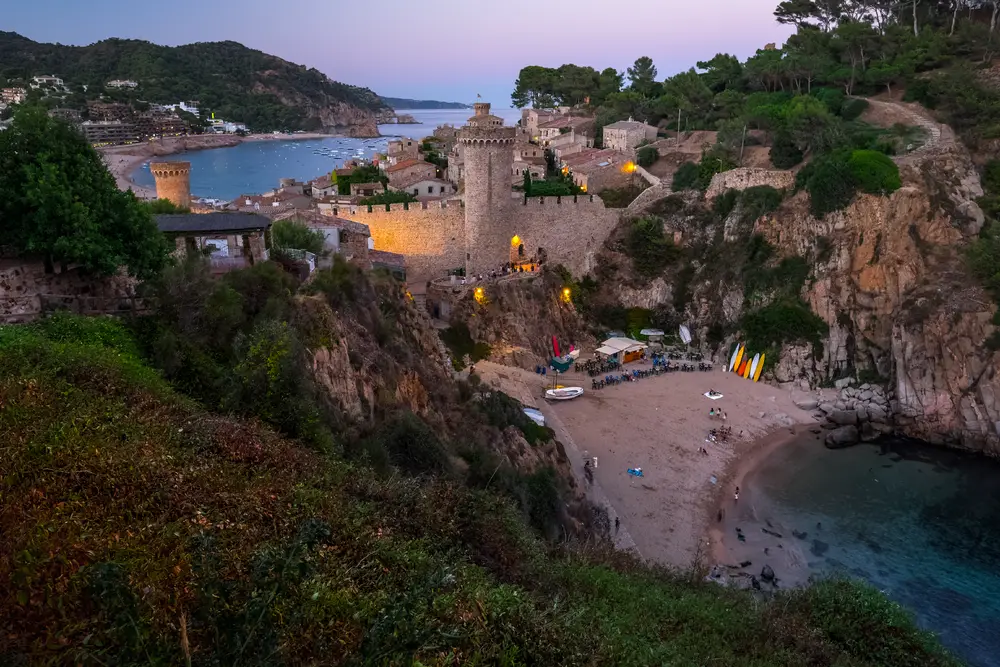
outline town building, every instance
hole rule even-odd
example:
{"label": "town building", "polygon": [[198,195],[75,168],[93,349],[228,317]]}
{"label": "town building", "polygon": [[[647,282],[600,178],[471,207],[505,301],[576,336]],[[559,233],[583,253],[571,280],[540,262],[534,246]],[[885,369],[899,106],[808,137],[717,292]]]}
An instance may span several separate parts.
{"label": "town building", "polygon": [[385,186],[380,182],[370,182],[366,183],[351,183],[351,195],[357,197],[369,197],[376,196],[385,192],[386,190]]}
{"label": "town building", "polygon": [[407,138],[403,138],[388,141],[387,160],[389,166],[393,166],[402,161],[409,160],[420,160],[420,143],[413,139]]}
{"label": "town building", "polygon": [[112,145],[133,143],[139,140],[134,124],[117,121],[86,121],[79,125],[88,142],[94,145]]}
{"label": "town building", "polygon": [[74,109],[60,108],[56,108],[48,111],[50,117],[59,119],[74,125],[79,125],[82,121],[82,117],[80,112]]}
{"label": "town building", "polygon": [[186,102],[179,102],[175,104],[157,105],[157,109],[162,111],[173,112],[178,109],[185,112],[195,115],[199,115],[199,107],[197,102],[191,101]]}
{"label": "town building", "polygon": [[337,194],[337,187],[329,174],[325,174],[310,181],[311,195],[314,199],[323,199]]}
{"label": "town building", "polygon": [[137,133],[141,139],[156,137],[164,137],[186,135],[190,130],[188,124],[176,115],[166,113],[149,111],[137,115],[134,119]]}
{"label": "town building", "polygon": [[60,88],[64,87],[64,83],[62,79],[53,75],[54,76],[39,75],[32,78],[31,86],[34,88],[43,87],[41,86]]}
{"label": "town building", "polygon": [[20,104],[24,102],[27,96],[27,90],[20,87],[5,87],[0,94],[0,99],[7,104]]}
{"label": "town building", "polygon": [[657,128],[648,124],[635,121],[631,119],[624,121],[620,121],[608,125],[603,128],[603,144],[605,148],[620,151],[633,150],[645,141],[655,141],[657,134]]}
{"label": "town building", "polygon": [[569,173],[574,183],[588,193],[596,194],[606,189],[626,186],[633,175],[629,156],[610,149],[588,149],[578,153],[567,156],[561,161],[561,167]]}
{"label": "town building", "polygon": [[111,102],[89,101],[87,104],[87,113],[90,120],[95,121],[130,121],[133,115],[133,111],[130,105],[118,102]]}
{"label": "town building", "polygon": [[440,198],[449,196],[455,193],[455,188],[452,183],[446,180],[433,177],[429,178],[424,175],[416,175],[408,179],[395,182],[390,181],[390,189],[402,192],[407,192],[418,198]]}
{"label": "town building", "polygon": [[134,81],[130,80],[122,80],[116,79],[106,83],[106,87],[120,89],[125,88],[134,89],[138,87],[138,83]]}
{"label": "town building", "polygon": [[539,125],[537,141],[541,144],[545,145],[564,134],[573,133],[581,135],[593,135],[595,119],[591,116],[581,116],[561,115]]}
{"label": "town building", "polygon": [[369,253],[372,246],[370,230],[365,224],[329,215],[324,215],[317,211],[294,211],[277,216],[276,220],[292,220],[324,234],[324,250],[332,254],[337,254],[366,266],[369,260]]}
{"label": "town building", "polygon": [[533,141],[538,141],[540,135],[539,126],[555,118],[559,114],[551,110],[546,110],[529,108],[522,110],[522,116],[521,125],[526,131],[529,139]]}
{"label": "town building", "polygon": [[406,159],[398,162],[385,170],[391,185],[399,183],[407,182],[416,177],[423,177],[429,179],[433,179],[437,177],[437,169],[435,165],[431,163],[416,159]]}
{"label": "town building", "polygon": [[521,185],[524,177],[524,173],[529,172],[533,180],[541,180],[545,178],[547,167],[545,158],[530,158],[517,158],[513,161],[512,176],[512,185]]}
{"label": "town building", "polygon": [[262,195],[250,194],[242,195],[231,202],[227,208],[241,212],[256,213],[275,219],[279,216],[290,211],[302,211],[314,208],[315,202],[310,196],[297,192],[285,192],[280,191]]}
{"label": "town building", "polygon": [[234,134],[248,131],[246,124],[228,121],[221,119],[211,119],[206,132],[218,134]]}

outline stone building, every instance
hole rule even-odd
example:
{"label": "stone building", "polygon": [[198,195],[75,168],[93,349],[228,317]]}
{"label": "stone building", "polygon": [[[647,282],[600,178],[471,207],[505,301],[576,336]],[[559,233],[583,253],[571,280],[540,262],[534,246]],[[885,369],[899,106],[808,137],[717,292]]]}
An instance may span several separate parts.
{"label": "stone building", "polygon": [[526,130],[529,139],[536,141],[539,139],[539,126],[553,119],[558,115],[556,111],[528,108],[522,110],[521,126]]}
{"label": "stone building", "polygon": [[620,151],[626,151],[635,148],[644,141],[655,141],[657,129],[653,126],[630,119],[627,121],[620,121],[608,125],[603,128],[603,144],[605,148]]}
{"label": "stone building", "polygon": [[431,198],[439,198],[451,195],[455,193],[455,189],[451,182],[443,179],[433,178],[427,178],[419,175],[404,181],[398,181],[394,184],[390,182],[390,189],[402,192],[407,192],[416,197],[422,198],[426,197]]}
{"label": "stone building", "polygon": [[209,258],[213,272],[222,273],[243,268],[268,259],[269,232],[271,225],[271,219],[258,214],[234,212],[214,212],[202,214],[171,214],[154,216],[159,230],[175,242],[176,252],[181,255],[204,252],[211,248]]}
{"label": "stone building", "polygon": [[370,249],[372,245],[370,231],[367,225],[350,220],[322,214],[316,211],[293,211],[280,216],[277,220],[291,220],[303,224],[312,229],[320,231],[324,236],[324,249],[331,253],[340,255],[349,260],[355,260],[364,265],[368,262]]}
{"label": "stone building", "polygon": [[579,135],[592,136],[594,132],[595,120],[593,116],[582,116],[560,115],[539,125],[537,140],[541,145],[545,146],[562,135],[572,133]]}
{"label": "stone building", "polygon": [[191,167],[190,162],[172,161],[170,162],[151,162],[149,166],[155,181],[157,198],[170,201],[180,208],[189,209],[191,205],[190,184],[190,173]]}
{"label": "stone building", "polygon": [[393,166],[402,161],[407,160],[419,160],[420,156],[419,148],[420,144],[416,140],[408,138],[402,138],[389,141],[387,151],[387,160],[389,165]]}
{"label": "stone building", "polygon": [[416,177],[420,177],[430,179],[436,178],[437,174],[435,165],[431,163],[415,159],[406,159],[400,161],[386,169],[386,173],[389,179],[390,185],[411,180]]}

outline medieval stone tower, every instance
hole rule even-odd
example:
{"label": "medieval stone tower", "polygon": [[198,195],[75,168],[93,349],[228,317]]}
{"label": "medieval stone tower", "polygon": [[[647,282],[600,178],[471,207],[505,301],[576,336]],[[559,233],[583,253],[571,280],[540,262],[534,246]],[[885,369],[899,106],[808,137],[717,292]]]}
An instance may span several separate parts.
{"label": "medieval stone tower", "polygon": [[458,137],[464,148],[465,162],[465,225],[466,275],[471,275],[497,267],[509,258],[510,240],[515,232],[511,229],[507,209],[511,208],[512,198],[511,181],[515,127],[504,127],[502,119],[490,114],[490,104],[481,102],[474,105],[475,114],[459,132]]}
{"label": "medieval stone tower", "polygon": [[189,162],[152,162],[149,167],[155,179],[157,198],[166,199],[178,206],[184,208],[190,208],[191,201],[190,192],[190,176],[191,166]]}

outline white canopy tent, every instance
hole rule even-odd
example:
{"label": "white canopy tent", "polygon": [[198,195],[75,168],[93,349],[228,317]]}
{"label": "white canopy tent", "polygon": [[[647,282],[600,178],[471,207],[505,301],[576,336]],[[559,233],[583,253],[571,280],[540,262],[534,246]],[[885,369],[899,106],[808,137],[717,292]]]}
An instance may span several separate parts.
{"label": "white canopy tent", "polygon": [[596,351],[599,355],[614,358],[620,363],[626,362],[626,356],[630,356],[634,353],[638,353],[647,348],[647,345],[639,341],[623,337],[614,337],[603,341],[602,345]]}

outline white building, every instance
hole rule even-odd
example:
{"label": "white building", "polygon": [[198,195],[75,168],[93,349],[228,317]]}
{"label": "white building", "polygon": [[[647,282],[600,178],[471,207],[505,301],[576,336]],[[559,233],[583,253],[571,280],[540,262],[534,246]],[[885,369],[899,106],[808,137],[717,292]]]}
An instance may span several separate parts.
{"label": "white building", "polygon": [[58,87],[64,87],[64,82],[60,77],[40,75],[42,76],[36,76],[32,78],[32,87],[36,88],[43,85]]}
{"label": "white building", "polygon": [[645,141],[656,141],[657,129],[647,124],[635,121],[630,118],[628,121],[620,121],[605,126],[603,131],[604,141],[604,147],[622,152],[635,148]]}
{"label": "white building", "polygon": [[134,81],[130,80],[116,80],[118,79],[107,82],[106,85],[109,88],[129,88],[133,89],[138,87],[138,83]]}
{"label": "white building", "polygon": [[187,102],[177,102],[179,103],[163,105],[163,110],[172,111],[178,108],[183,111],[196,115],[199,115],[199,108],[195,103]]}

